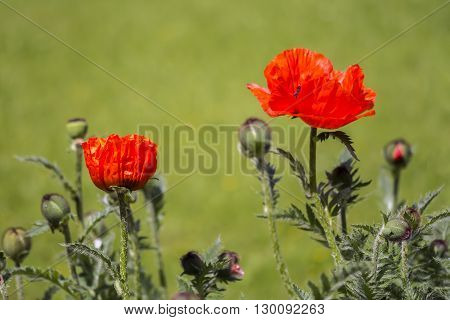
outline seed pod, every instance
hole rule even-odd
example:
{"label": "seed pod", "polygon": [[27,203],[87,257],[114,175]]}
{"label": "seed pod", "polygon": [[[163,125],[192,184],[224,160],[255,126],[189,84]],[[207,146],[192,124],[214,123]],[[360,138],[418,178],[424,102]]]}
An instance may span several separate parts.
{"label": "seed pod", "polygon": [[47,194],[42,197],[41,206],[41,211],[43,215],[48,222],[51,229],[53,230],[57,229],[60,225],[68,216],[70,212],[70,208],[69,204],[66,200],[62,195],[55,193]]}
{"label": "seed pod", "polygon": [[412,156],[412,150],[410,144],[403,139],[398,139],[390,142],[385,146],[384,150],[384,154],[386,161],[390,164],[393,169],[401,169],[405,167],[409,162]]}
{"label": "seed pod", "polygon": [[406,221],[412,230],[416,230],[419,226],[420,225],[421,217],[420,213],[416,208],[412,207],[408,207],[401,213],[401,217]]}
{"label": "seed pod", "polygon": [[180,261],[183,269],[183,274],[191,275],[195,276],[200,274],[205,265],[202,258],[201,257],[196,251],[190,251],[181,257]]}
{"label": "seed pod", "polygon": [[67,121],[66,125],[66,129],[68,134],[71,139],[83,139],[86,135],[88,128],[87,121],[83,118],[72,118]]}
{"label": "seed pod", "polygon": [[265,154],[269,152],[271,145],[271,132],[270,128],[267,123],[259,119],[255,118],[249,118],[242,124],[239,130],[239,145],[241,153],[247,157],[252,158],[262,158]]}
{"label": "seed pod", "polygon": [[218,260],[226,263],[226,268],[219,270],[218,275],[219,278],[226,281],[231,281],[242,280],[245,274],[239,263],[239,255],[235,252],[229,251],[225,251],[219,256]]}
{"label": "seed pod", "polygon": [[2,247],[5,254],[12,260],[17,264],[21,263],[25,258],[28,254],[31,248],[31,238],[26,235],[26,230],[20,227],[12,227],[5,230],[2,239]]}
{"label": "seed pod", "polygon": [[405,220],[398,218],[394,218],[386,223],[382,233],[385,238],[390,241],[396,241],[394,242],[408,240],[411,236],[412,230],[411,232],[411,227],[409,225]]}

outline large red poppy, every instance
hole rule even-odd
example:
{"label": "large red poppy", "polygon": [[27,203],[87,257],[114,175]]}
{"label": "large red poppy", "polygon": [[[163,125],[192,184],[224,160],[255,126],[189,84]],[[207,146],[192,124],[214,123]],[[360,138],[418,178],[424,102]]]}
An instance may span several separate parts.
{"label": "large red poppy", "polygon": [[362,117],[374,115],[375,111],[373,109],[376,93],[363,85],[364,74],[359,65],[352,65],[344,72],[334,70],[331,62],[323,55],[307,49],[296,48],[284,51],[273,59],[266,67],[264,72],[268,88],[264,88],[256,84],[248,84],[247,86],[257,98],[265,112],[272,117],[287,115],[301,118],[305,122],[312,127],[328,129],[335,129],[341,127]]}
{"label": "large red poppy", "polygon": [[121,137],[115,134],[111,134],[108,138],[102,138],[92,137],[82,144],[85,158],[85,162],[92,180],[97,187],[105,191],[111,191],[110,187],[115,186],[124,187],[134,191],[143,188],[149,178],[153,176],[156,170],[157,164],[157,145],[147,138],[136,134]]}

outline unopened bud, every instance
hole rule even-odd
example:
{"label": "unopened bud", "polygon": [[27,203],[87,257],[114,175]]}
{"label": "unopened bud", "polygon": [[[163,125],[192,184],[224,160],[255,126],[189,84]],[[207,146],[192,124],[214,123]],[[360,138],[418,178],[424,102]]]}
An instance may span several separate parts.
{"label": "unopened bud", "polygon": [[435,239],[437,240],[433,240],[430,245],[430,248],[433,254],[438,257],[444,257],[447,252],[448,248],[447,242],[445,240],[439,239]]}
{"label": "unopened bud", "polygon": [[398,139],[390,142],[385,146],[384,151],[385,158],[388,163],[395,169],[400,169],[406,167],[412,156],[412,150],[410,144],[403,139]]}
{"label": "unopened bud", "polygon": [[219,257],[219,261],[226,262],[226,267],[218,272],[218,277],[223,280],[227,281],[231,281],[242,280],[245,274],[239,263],[239,257],[236,252],[228,251],[224,251]]}
{"label": "unopened bud", "polygon": [[5,230],[2,239],[2,247],[5,255],[18,264],[23,261],[28,254],[31,248],[31,237],[26,236],[26,232],[23,228],[17,227],[12,227]]}
{"label": "unopened bud", "polygon": [[205,265],[203,260],[200,255],[196,252],[194,251],[190,251],[181,257],[180,261],[183,269],[183,273],[188,275],[192,275],[194,276],[199,275],[202,271]]}
{"label": "unopened bud", "polygon": [[165,184],[164,180],[162,176],[157,174],[148,181],[142,190],[144,194],[146,200],[152,203],[156,211],[161,210],[164,204],[164,200]]}
{"label": "unopened bud", "polygon": [[252,158],[260,158],[270,151],[271,143],[271,132],[270,128],[267,123],[259,119],[255,118],[249,118],[242,124],[239,130],[239,143],[240,151],[246,156]]}
{"label": "unopened bud", "polygon": [[419,226],[420,225],[421,217],[420,213],[417,208],[412,207],[408,207],[401,213],[401,217],[406,221],[412,230],[416,230]]}
{"label": "unopened bud", "polygon": [[83,118],[72,118],[74,119],[69,119],[66,124],[66,129],[68,134],[71,139],[83,139],[86,135],[88,129],[88,125],[86,120]]}
{"label": "unopened bud", "polygon": [[189,292],[178,292],[173,296],[172,296],[171,300],[200,300],[199,296],[196,295],[196,294]]}
{"label": "unopened bud", "polygon": [[412,234],[411,228],[408,223],[404,220],[399,218],[394,218],[386,223],[383,230],[383,235],[387,240],[392,241],[401,241],[408,240],[411,236],[411,232]]}
{"label": "unopened bud", "polygon": [[43,215],[48,222],[51,229],[53,230],[58,228],[63,220],[67,218],[70,212],[70,208],[69,204],[63,196],[59,194],[53,193],[51,194],[47,194],[43,196],[41,204],[41,211]]}
{"label": "unopened bud", "polygon": [[345,189],[350,188],[353,180],[352,181],[352,176],[350,171],[346,165],[345,164],[341,164],[333,169],[331,172],[326,172],[327,177],[330,183],[334,188],[341,189]]}

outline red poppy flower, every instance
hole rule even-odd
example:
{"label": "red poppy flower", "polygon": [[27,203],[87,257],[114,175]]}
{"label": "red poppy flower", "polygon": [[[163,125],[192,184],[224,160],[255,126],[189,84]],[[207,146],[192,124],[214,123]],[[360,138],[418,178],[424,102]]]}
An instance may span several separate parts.
{"label": "red poppy flower", "polygon": [[153,176],[156,170],[157,164],[157,145],[147,138],[136,134],[121,137],[115,134],[111,134],[108,138],[102,138],[92,137],[82,144],[85,158],[85,162],[92,180],[97,187],[105,191],[111,191],[110,186],[116,186],[125,187],[131,190],[137,190],[143,188],[149,178]]}
{"label": "red poppy flower", "polygon": [[256,84],[248,84],[247,86],[257,98],[265,112],[272,117],[287,115],[301,118],[305,122],[312,127],[328,129],[335,129],[341,127],[362,117],[375,115],[373,108],[376,93],[369,88],[364,87],[363,83],[364,75],[362,69],[357,65],[352,65],[344,72],[334,70],[332,64],[325,56],[307,49],[296,48],[285,51],[275,57],[266,67],[264,72],[268,88],[263,88]]}

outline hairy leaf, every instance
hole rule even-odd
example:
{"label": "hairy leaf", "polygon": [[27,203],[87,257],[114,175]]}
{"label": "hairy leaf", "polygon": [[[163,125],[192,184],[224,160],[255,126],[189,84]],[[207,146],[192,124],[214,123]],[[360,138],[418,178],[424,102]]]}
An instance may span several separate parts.
{"label": "hairy leaf", "polygon": [[349,152],[355,160],[359,161],[359,160],[352,145],[353,143],[351,137],[344,132],[342,131],[333,131],[331,132],[322,132],[317,135],[317,139],[322,142],[330,138],[336,139],[343,143]]}

